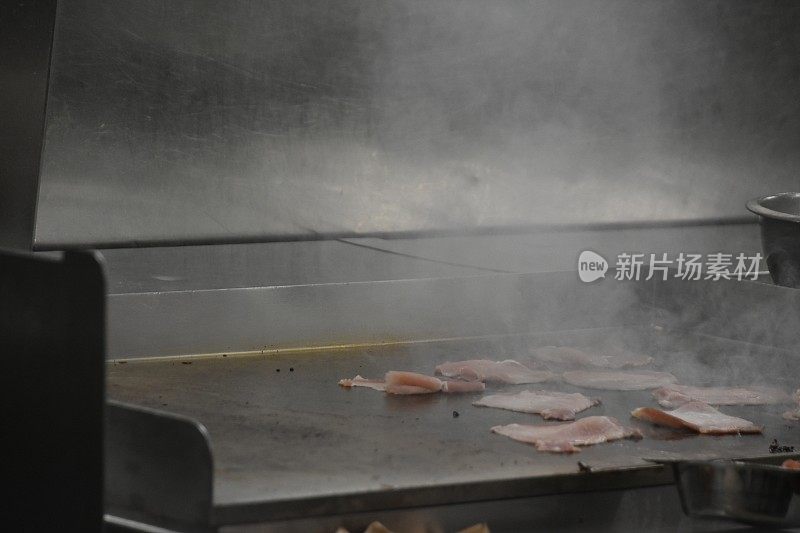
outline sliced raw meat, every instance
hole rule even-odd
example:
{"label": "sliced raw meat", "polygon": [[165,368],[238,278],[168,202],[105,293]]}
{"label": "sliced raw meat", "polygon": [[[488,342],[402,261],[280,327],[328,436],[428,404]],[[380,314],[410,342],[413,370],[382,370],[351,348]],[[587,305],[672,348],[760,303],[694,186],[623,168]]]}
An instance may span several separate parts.
{"label": "sliced raw meat", "polygon": [[577,348],[548,346],[531,350],[531,356],[538,361],[565,366],[590,366],[613,369],[642,366],[649,364],[653,361],[652,357],[627,351],[617,351],[612,353],[596,351],[585,351]]}
{"label": "sliced raw meat", "polygon": [[447,381],[439,380],[438,378],[410,372],[398,372],[394,371],[386,374],[386,380],[373,380],[364,378],[359,375],[351,379],[343,379],[339,381],[339,385],[347,388],[356,387],[364,387],[399,395],[426,394],[438,392],[451,393],[460,393],[481,392],[485,390],[485,384],[481,382]]}
{"label": "sliced raw meat", "polygon": [[339,381],[339,385],[347,388],[356,387],[363,387],[370,388],[375,390],[384,391],[386,390],[386,383],[382,380],[372,380],[364,378],[357,374],[353,379],[343,379]]}
{"label": "sliced raw meat", "polygon": [[516,394],[498,394],[486,396],[472,404],[478,406],[491,407],[526,413],[539,414],[546,419],[573,420],[576,414],[598,404],[598,400],[588,398],[580,393],[567,393],[539,390],[541,391],[523,391]]}
{"label": "sliced raw meat", "polygon": [[544,370],[533,370],[514,360],[495,361],[487,360],[468,360],[464,361],[443,363],[435,368],[436,374],[446,377],[460,379],[468,381],[497,382],[511,384],[524,384],[537,383],[554,379],[556,375],[551,372]]}
{"label": "sliced raw meat", "polygon": [[611,390],[646,390],[677,382],[676,377],[669,373],[645,370],[629,371],[587,371],[577,370],[563,373],[563,379],[567,382],[577,386],[589,388]]}
{"label": "sliced raw meat", "polygon": [[791,459],[788,459],[783,462],[781,466],[784,468],[792,470],[800,470],[800,461]]}
{"label": "sliced raw meat", "polygon": [[386,387],[386,392],[390,394],[397,394],[401,395],[434,393],[442,390],[443,382],[437,378],[416,373],[401,371],[391,371],[386,373],[385,377]]}
{"label": "sliced raw meat", "polygon": [[660,409],[646,407],[637,409],[632,412],[632,416],[659,425],[676,428],[687,428],[703,434],[712,434],[716,435],[746,433],[762,433],[762,428],[747,420],[727,415],[704,402],[690,401],[671,411],[664,411]]}
{"label": "sliced raw meat", "polygon": [[673,384],[656,389],[653,393],[653,397],[664,407],[673,408],[690,401],[698,401],[713,405],[760,405],[781,403],[787,401],[789,397],[785,392],[775,388],[763,387],[738,388],[730,387],[694,387]]}
{"label": "sliced raw meat", "polygon": [[534,444],[538,450],[563,453],[580,452],[578,446],[589,445],[626,438],[641,438],[641,433],[636,429],[624,427],[616,418],[601,416],[591,416],[569,423],[554,425],[527,425],[513,424],[493,427],[492,431],[519,441]]}
{"label": "sliced raw meat", "polygon": [[485,383],[478,381],[458,381],[444,380],[442,386],[442,392],[447,393],[459,393],[482,392],[485,390]]}

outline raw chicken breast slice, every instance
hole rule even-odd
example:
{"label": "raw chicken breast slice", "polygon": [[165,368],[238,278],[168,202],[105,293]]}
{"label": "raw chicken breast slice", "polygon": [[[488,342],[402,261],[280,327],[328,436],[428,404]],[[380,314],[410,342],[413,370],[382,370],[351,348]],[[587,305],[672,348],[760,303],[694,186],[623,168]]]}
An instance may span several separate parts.
{"label": "raw chicken breast slice", "polygon": [[443,380],[442,385],[442,392],[447,393],[460,393],[483,392],[485,389],[485,383],[478,381],[465,381]]}
{"label": "raw chicken breast slice", "polygon": [[364,387],[399,395],[428,394],[437,392],[452,393],[460,393],[481,392],[485,390],[485,385],[481,382],[445,381],[433,377],[411,372],[392,371],[386,374],[386,380],[373,380],[364,378],[359,375],[351,379],[343,379],[339,381],[339,385],[347,388],[356,387]]}
{"label": "raw chicken breast slice", "polygon": [[493,427],[491,431],[519,441],[534,444],[538,450],[559,453],[570,453],[580,451],[579,446],[591,445],[626,438],[638,439],[642,437],[641,433],[636,429],[625,427],[615,418],[604,416],[591,416],[567,423],[555,425],[527,425],[513,424]]}
{"label": "raw chicken breast slice", "polygon": [[538,383],[555,379],[556,375],[549,371],[532,369],[514,360],[495,361],[482,359],[483,360],[469,360],[453,362],[448,362],[438,365],[435,370],[436,374],[449,378],[461,379],[469,381],[496,382],[510,384],[523,384]]}
{"label": "raw chicken breast slice", "polygon": [[575,371],[564,372],[563,377],[564,381],[577,386],[588,388],[611,390],[646,390],[677,382],[677,378],[670,373],[645,370],[629,371],[585,371],[579,370]]}
{"label": "raw chicken breast slice", "polygon": [[604,351],[585,351],[581,349],[563,346],[547,346],[531,349],[530,353],[532,358],[538,361],[563,366],[591,366],[601,368],[616,369],[643,366],[651,363],[654,359],[647,355],[630,352],[626,350]]}
{"label": "raw chicken breast slice", "polygon": [[364,378],[357,374],[353,379],[343,379],[338,382],[340,386],[348,388],[357,387],[363,387],[381,391],[386,391],[386,383],[382,380],[372,380]]}
{"label": "raw chicken breast slice", "polygon": [[690,401],[671,411],[665,411],[660,409],[647,407],[635,409],[631,414],[638,419],[649,421],[655,424],[669,427],[690,429],[702,434],[722,435],[727,434],[752,433],[762,433],[762,428],[745,419],[726,415],[713,407],[702,402]]}
{"label": "raw chicken breast slice", "polygon": [[514,394],[498,394],[486,396],[472,404],[478,406],[491,407],[526,413],[539,414],[546,419],[573,420],[576,414],[598,404],[599,400],[589,398],[579,393],[567,393],[541,390],[537,391],[524,391]]}
{"label": "raw chicken breast slice", "polygon": [[767,387],[696,387],[673,384],[653,390],[653,396],[660,405],[669,408],[677,407],[689,401],[698,401],[712,405],[756,405],[775,404],[785,402],[789,399],[789,395],[779,389]]}
{"label": "raw chicken breast slice", "polygon": [[443,386],[443,382],[435,377],[423,375],[418,373],[402,371],[390,371],[385,374],[386,392],[390,394],[397,394],[401,395],[408,394],[418,394],[433,393],[441,391]]}

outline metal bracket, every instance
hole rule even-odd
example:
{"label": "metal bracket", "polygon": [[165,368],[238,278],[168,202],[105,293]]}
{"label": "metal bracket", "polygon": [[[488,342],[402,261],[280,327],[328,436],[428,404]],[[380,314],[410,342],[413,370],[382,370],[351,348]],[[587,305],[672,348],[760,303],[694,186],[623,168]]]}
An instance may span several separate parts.
{"label": "metal bracket", "polygon": [[118,519],[178,531],[204,532],[213,530],[210,525],[213,487],[213,462],[206,429],[203,425],[192,419],[151,409],[115,402],[108,402],[106,412],[106,492],[108,521]]}

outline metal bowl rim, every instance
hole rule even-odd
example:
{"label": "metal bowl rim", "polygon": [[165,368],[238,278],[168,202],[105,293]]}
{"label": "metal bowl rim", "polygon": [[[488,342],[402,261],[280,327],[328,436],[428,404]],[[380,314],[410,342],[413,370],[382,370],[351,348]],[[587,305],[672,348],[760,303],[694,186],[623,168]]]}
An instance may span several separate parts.
{"label": "metal bowl rim", "polygon": [[[779,465],[767,464],[741,460],[731,459],[711,459],[709,460],[689,460],[677,461],[673,463],[675,467],[690,467],[712,466],[718,469],[732,469],[736,471],[746,470],[745,469],[779,473],[779,475],[787,475],[791,477],[800,475],[800,471],[784,468]],[[677,468],[677,475],[681,476],[681,469]]]}
{"label": "metal bowl rim", "polygon": [[776,198],[783,197],[800,198],[800,192],[783,192],[781,193],[767,195],[747,201],[746,208],[750,211],[760,216],[771,219],[775,219],[792,222],[800,222],[800,216],[773,210],[764,206],[762,202]]}

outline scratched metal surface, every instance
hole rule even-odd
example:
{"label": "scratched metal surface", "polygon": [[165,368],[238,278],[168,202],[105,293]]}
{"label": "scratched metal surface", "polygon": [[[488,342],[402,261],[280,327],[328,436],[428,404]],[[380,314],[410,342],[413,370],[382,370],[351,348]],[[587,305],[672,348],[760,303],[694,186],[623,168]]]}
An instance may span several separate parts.
{"label": "scratched metal surface", "polygon": [[[490,433],[492,425],[511,423],[543,423],[538,416],[470,406],[475,396],[392,397],[373,390],[347,390],[337,387],[337,379],[358,374],[373,377],[395,368],[431,373],[438,362],[476,357],[509,358],[526,352],[529,346],[556,344],[579,346],[619,345],[653,354],[657,367],[673,372],[683,382],[695,384],[778,383],[789,391],[798,387],[796,376],[785,371],[795,356],[783,351],[704,336],[646,328],[611,328],[493,339],[429,343],[325,353],[240,356],[139,361],[111,364],[108,369],[108,397],[194,417],[208,427],[215,463],[215,520],[219,523],[250,522],[372,510],[606,488],[640,486],[671,482],[669,474],[643,458],[706,457],[755,457],[767,454],[770,441],[776,437],[782,443],[800,445],[800,426],[782,420],[783,406],[722,408],[727,413],[742,416],[765,426],[764,436],[707,437],[658,428],[628,418],[633,407],[655,405],[648,392],[617,392],[581,389],[562,383],[491,388],[512,391],[529,387],[583,392],[602,399],[603,404],[580,415],[611,415],[644,431],[643,441],[621,441],[589,447],[576,455],[539,454],[534,448]],[[579,473],[578,459],[593,468],[594,474]]]}
{"label": "scratched metal surface", "polygon": [[705,1],[611,0],[541,1],[289,0],[255,2],[248,0],[63,0],[58,2],[35,232],[36,248],[315,238],[326,235],[373,235],[478,230],[515,226],[728,219],[742,217],[744,201],[769,192],[796,188],[800,115],[797,111],[800,5],[789,0],[723,0]]}

